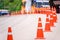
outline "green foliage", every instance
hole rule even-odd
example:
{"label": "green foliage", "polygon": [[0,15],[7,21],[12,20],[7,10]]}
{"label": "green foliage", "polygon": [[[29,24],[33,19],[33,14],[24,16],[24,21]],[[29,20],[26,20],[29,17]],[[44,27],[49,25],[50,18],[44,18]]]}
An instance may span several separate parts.
{"label": "green foliage", "polygon": [[9,5],[9,9],[13,11],[16,11],[21,10],[21,6],[22,0],[14,0],[14,2],[12,4],[10,1]]}
{"label": "green foliage", "polygon": [[22,0],[13,0],[12,2],[9,0],[2,0],[4,1],[0,2],[0,9],[7,9],[11,11],[16,11],[21,10]]}
{"label": "green foliage", "polygon": [[0,0],[0,9],[3,9],[4,8],[4,4],[3,0]]}

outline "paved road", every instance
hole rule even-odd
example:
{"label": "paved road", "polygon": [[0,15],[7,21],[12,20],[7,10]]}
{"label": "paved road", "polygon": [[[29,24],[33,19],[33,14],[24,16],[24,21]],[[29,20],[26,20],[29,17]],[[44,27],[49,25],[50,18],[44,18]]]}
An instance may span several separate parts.
{"label": "paved road", "polygon": [[[10,16],[0,17],[0,40],[8,40],[6,39],[7,37],[7,32],[8,26],[11,26],[12,27],[12,31],[14,32],[12,32],[14,39],[15,40],[34,40],[35,37],[36,39],[36,34],[38,22],[38,18],[41,17],[42,18],[43,28],[44,30],[45,23],[46,19],[45,21],[46,15],[42,15],[36,14],[38,15],[24,15]],[[46,32],[44,33],[45,35],[46,40],[60,40],[59,36],[60,38],[60,28],[59,23],[60,25],[60,18],[59,20],[60,16],[59,18],[60,14],[56,14],[58,15],[58,21],[55,25],[56,27],[51,28],[52,30],[52,32]]]}

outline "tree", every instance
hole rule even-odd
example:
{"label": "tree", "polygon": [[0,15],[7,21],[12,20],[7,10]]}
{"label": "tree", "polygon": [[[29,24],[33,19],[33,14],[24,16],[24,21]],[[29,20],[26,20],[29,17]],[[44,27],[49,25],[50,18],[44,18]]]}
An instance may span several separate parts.
{"label": "tree", "polygon": [[21,10],[22,0],[13,0],[15,1],[11,3],[10,1],[9,5],[9,9],[12,11],[16,11]]}
{"label": "tree", "polygon": [[7,9],[11,11],[16,11],[21,10],[22,0],[1,0],[0,3],[0,9]]}
{"label": "tree", "polygon": [[3,0],[0,0],[0,9],[3,9],[4,8],[4,4]]}

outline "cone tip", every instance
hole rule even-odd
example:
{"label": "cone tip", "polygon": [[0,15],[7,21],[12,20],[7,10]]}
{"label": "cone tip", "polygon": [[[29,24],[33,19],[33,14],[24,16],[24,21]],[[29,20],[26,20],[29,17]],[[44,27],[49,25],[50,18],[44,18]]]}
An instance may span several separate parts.
{"label": "cone tip", "polygon": [[41,18],[37,19],[40,21],[41,21]]}
{"label": "cone tip", "polygon": [[10,25],[8,28],[8,32],[12,32]]}
{"label": "cone tip", "polygon": [[10,27],[11,27],[11,25],[7,26]]}

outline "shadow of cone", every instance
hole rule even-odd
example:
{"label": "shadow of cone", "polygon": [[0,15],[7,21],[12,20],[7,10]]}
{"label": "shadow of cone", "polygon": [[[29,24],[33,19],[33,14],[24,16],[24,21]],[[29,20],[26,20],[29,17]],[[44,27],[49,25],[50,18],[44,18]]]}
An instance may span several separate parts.
{"label": "shadow of cone", "polygon": [[11,27],[8,27],[8,31],[7,40],[13,40],[12,32]]}
{"label": "shadow of cone", "polygon": [[38,21],[38,25],[37,34],[35,40],[45,40],[43,31],[42,26],[41,18],[39,18]]}

